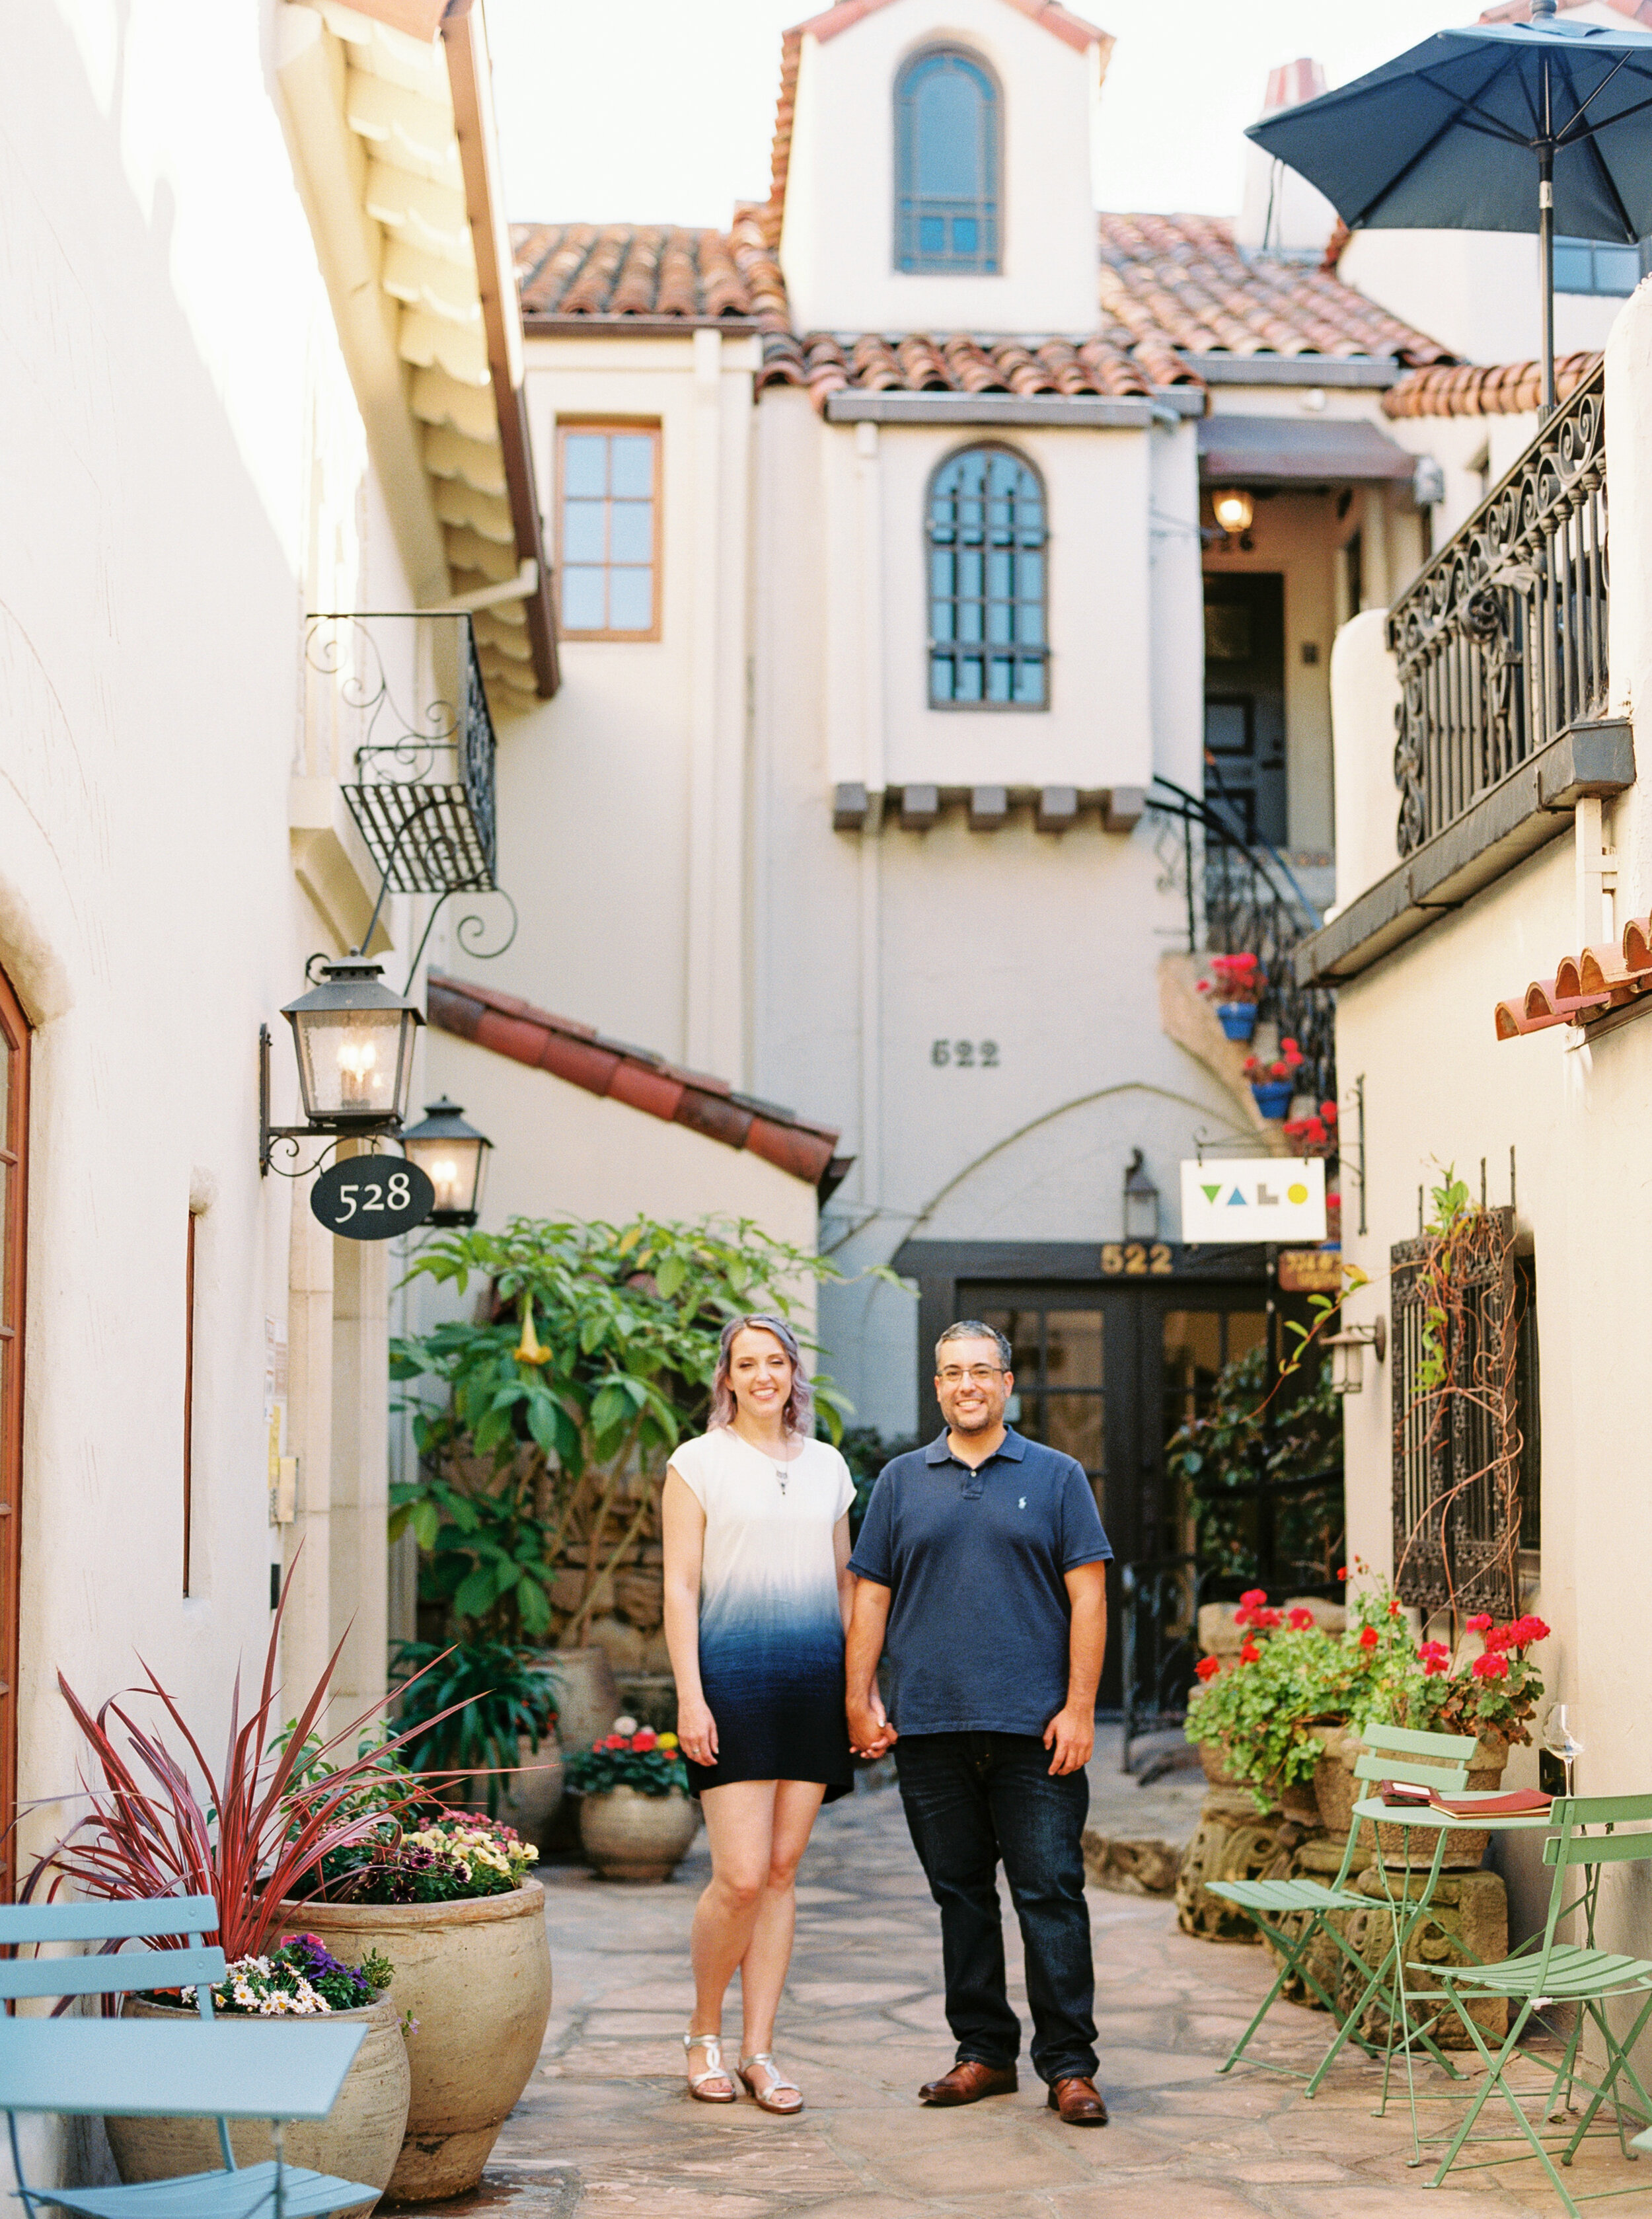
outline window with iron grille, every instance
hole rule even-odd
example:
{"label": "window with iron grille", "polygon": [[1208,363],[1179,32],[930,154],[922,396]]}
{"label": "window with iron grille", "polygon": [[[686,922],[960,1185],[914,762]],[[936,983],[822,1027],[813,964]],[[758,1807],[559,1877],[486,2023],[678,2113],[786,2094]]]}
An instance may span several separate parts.
{"label": "window with iron grille", "polygon": [[1506,1209],[1468,1212],[1445,1235],[1428,1234],[1395,1245],[1391,1252],[1393,1349],[1393,1523],[1396,1591],[1425,1615],[1444,1609],[1512,1615],[1519,1607],[1518,1578],[1538,1545],[1539,1460],[1535,1267],[1513,1253],[1512,1212]]}
{"label": "window with iron grille", "polygon": [[999,270],[1000,144],[998,90],[984,64],[966,53],[945,47],[917,54],[901,72],[896,89],[896,266],[904,272],[995,273]]}
{"label": "window with iron grille", "polygon": [[931,483],[926,525],[929,606],[929,699],[931,706],[1044,710],[1048,705],[1046,512],[1043,484],[1033,468],[1008,449],[983,445],[956,455],[940,468]]}

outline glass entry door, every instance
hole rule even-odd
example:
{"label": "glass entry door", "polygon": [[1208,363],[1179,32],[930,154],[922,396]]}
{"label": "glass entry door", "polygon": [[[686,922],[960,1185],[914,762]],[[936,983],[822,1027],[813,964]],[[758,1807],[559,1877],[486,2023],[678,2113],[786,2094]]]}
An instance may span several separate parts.
{"label": "glass entry door", "polygon": [[1109,1630],[1100,1703],[1115,1710],[1121,1702],[1120,1567],[1194,1551],[1193,1507],[1166,1478],[1164,1445],[1185,1417],[1205,1412],[1222,1365],[1266,1339],[1265,1296],[1253,1287],[1121,1287],[1116,1282],[1011,1284],[966,1281],[957,1287],[957,1314],[980,1318],[1004,1334],[1012,1346],[1015,1385],[1009,1420],[1022,1433],[1076,1458],[1090,1478],[1115,1558],[1109,1576]]}

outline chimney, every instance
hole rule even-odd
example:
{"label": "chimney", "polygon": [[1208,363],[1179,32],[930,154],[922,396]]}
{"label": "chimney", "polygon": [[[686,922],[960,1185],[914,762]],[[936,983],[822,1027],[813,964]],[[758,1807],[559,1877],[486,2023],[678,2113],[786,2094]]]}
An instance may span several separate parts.
{"label": "chimney", "polygon": [[[1273,253],[1296,259],[1316,261],[1321,257],[1337,217],[1330,202],[1298,174],[1274,160],[1253,143],[1247,141],[1241,209],[1233,227],[1237,244],[1250,253]],[[1265,115],[1314,98],[1328,90],[1324,68],[1317,59],[1303,56],[1270,70],[1262,112]]]}

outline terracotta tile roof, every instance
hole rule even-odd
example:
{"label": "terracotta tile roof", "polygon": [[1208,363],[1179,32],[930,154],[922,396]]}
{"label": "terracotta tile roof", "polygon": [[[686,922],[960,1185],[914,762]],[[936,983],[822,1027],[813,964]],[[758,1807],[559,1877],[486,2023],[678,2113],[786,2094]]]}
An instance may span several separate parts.
{"label": "terracotta tile roof", "polygon": [[512,995],[432,971],[429,979],[429,1023],[523,1064],[736,1148],[747,1150],[819,1190],[823,1201],[849,1166],[835,1154],[838,1132],[803,1121],[790,1111],[735,1091],[725,1081],[676,1067],[649,1052],[605,1038],[591,1028],[548,1012]]}
{"label": "terracotta tile roof", "polygon": [[730,233],[667,225],[527,224],[512,226],[512,243],[523,314],[529,330],[550,320],[668,319],[683,321],[755,320],[760,328],[790,329],[784,283],[762,223],[742,207]]}
{"label": "terracotta tile roof", "polygon": [[[992,340],[960,333],[939,339],[922,334],[843,336],[817,333],[803,337],[767,336],[758,388],[785,384],[807,387],[817,407],[823,409],[832,393],[843,390],[1147,396],[1153,388],[1146,373],[1120,348],[1108,340]],[[1184,366],[1172,358],[1162,382],[1200,382]]]}
{"label": "terracotta tile roof", "polygon": [[[798,73],[804,37],[809,34],[824,44],[887,4],[891,0],[839,0],[837,3],[782,34],[781,77],[772,146],[771,201],[775,208],[783,208],[793,132]],[[1053,0],[1005,0],[1007,3],[1081,53],[1096,44],[1101,48],[1101,76],[1103,79],[1115,40],[1112,36]]]}
{"label": "terracotta tile roof", "polygon": [[[1383,395],[1382,408],[1391,418],[1477,416],[1527,413],[1538,407],[1541,396],[1541,366],[1536,360],[1505,364],[1460,364],[1422,369],[1401,379]],[[1562,401],[1596,371],[1603,356],[1597,351],[1560,357],[1556,364],[1556,397]]]}
{"label": "terracotta tile roof", "polygon": [[1242,256],[1227,220],[1202,215],[1102,214],[1099,218],[1102,336],[1128,351],[1153,376],[1171,352],[1375,357],[1420,365],[1450,362],[1449,351],[1327,272],[1297,263]]}
{"label": "terracotta tile roof", "polygon": [[1495,1035],[1500,1041],[1561,1024],[1586,1023],[1590,1018],[1636,1001],[1652,991],[1652,916],[1630,919],[1625,926],[1620,946],[1593,946],[1562,960],[1553,978],[1531,982],[1522,997],[1498,1002],[1494,1010]]}

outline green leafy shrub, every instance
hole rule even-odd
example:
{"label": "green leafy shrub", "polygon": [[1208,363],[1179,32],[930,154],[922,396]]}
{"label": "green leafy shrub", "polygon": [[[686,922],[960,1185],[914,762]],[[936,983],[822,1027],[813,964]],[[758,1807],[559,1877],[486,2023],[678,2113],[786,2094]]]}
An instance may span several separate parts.
{"label": "green leafy shrub", "polygon": [[500,1775],[520,1764],[522,1743],[536,1753],[557,1717],[555,1681],[541,1664],[507,1644],[476,1639],[441,1651],[433,1644],[401,1643],[393,1663],[398,1681],[397,1724],[407,1759],[414,1771],[438,1775],[484,1774],[489,1815],[496,1813],[502,1785]]}

